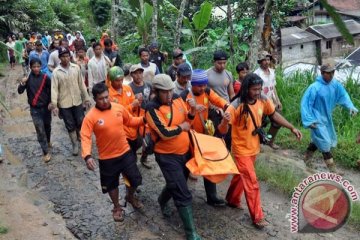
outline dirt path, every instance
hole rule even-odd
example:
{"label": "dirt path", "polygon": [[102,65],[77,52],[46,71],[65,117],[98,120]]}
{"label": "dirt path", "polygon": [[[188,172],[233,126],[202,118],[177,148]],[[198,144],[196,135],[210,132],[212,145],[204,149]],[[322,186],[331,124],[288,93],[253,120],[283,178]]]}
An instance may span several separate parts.
{"label": "dirt path", "polygon": [[[13,117],[5,119],[4,123],[0,130],[1,136],[1,142],[7,150],[4,163],[0,164],[0,174],[4,177],[0,179],[0,225],[9,226],[10,232],[0,237],[4,239],[64,239],[71,238],[64,226],[78,239],[184,239],[181,222],[174,208],[174,216],[170,219],[164,219],[159,212],[157,197],[164,184],[163,176],[152,157],[152,163],[153,169],[149,170],[139,167],[143,177],[143,184],[139,196],[145,206],[146,212],[142,214],[133,210],[130,205],[126,207],[126,220],[122,223],[113,222],[111,214],[111,203],[107,195],[101,193],[98,172],[88,172],[82,159],[71,155],[70,142],[66,133],[63,122],[56,118],[53,119],[52,143],[54,143],[53,158],[48,164],[44,164],[41,159],[41,152],[30,117],[25,95],[19,96],[16,92],[16,79],[20,76],[11,71],[7,77],[0,79],[0,90],[6,94],[6,103],[11,110]],[[216,209],[205,204],[205,195],[202,178],[196,182],[190,180],[189,185],[193,195],[193,202],[195,221],[199,232],[204,239],[328,239],[359,239],[360,233],[347,226],[332,234],[291,234],[289,224],[290,200],[265,184],[261,183],[261,190],[263,206],[267,219],[271,222],[271,226],[262,231],[254,230],[247,209],[242,211],[228,208]],[[225,196],[230,179],[218,185],[218,192],[220,196]],[[43,230],[44,237],[33,237],[29,233],[40,234]],[[121,186],[122,205],[125,187]],[[285,152],[271,153],[276,156]],[[23,213],[24,206],[30,210]],[[23,217],[30,213],[30,218]],[[17,202],[17,197],[23,201]],[[29,228],[18,227],[25,225]],[[19,67],[17,73],[21,72]],[[13,190],[9,191],[10,186]]]}

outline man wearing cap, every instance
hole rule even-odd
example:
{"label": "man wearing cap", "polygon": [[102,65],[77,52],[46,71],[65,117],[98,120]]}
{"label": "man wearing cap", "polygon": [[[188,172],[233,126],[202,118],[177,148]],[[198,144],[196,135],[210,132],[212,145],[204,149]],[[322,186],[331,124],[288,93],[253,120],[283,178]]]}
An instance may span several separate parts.
{"label": "man wearing cap", "polygon": [[[50,71],[54,71],[54,69],[60,65],[59,50],[58,50],[60,46],[61,47],[67,48],[69,47],[69,43],[67,39],[61,39],[59,42],[59,46],[58,48],[57,46],[56,50],[52,51],[49,57],[48,63],[48,67]],[[73,56],[73,52],[70,51],[70,60],[72,60]],[[54,40],[54,42],[58,41],[59,40]]]}
{"label": "man wearing cap", "polygon": [[144,70],[143,74],[144,80],[144,81],[149,83],[150,85],[152,81],[154,77],[154,76],[160,73],[158,68],[157,65],[151,62],[149,62],[150,51],[146,48],[140,48],[139,50],[140,64]]}
{"label": "man wearing cap", "polygon": [[[133,80],[129,85],[135,95],[136,99],[137,99],[141,102],[141,106],[138,110],[137,116],[144,116],[145,114],[145,110],[146,104],[150,101],[151,91],[152,88],[150,84],[143,81],[143,71],[144,71],[140,64],[135,64],[130,67],[130,74]],[[149,164],[147,159],[147,155],[143,149],[141,158],[140,159],[141,164],[145,167],[149,169],[151,169],[151,165]],[[139,129],[138,136],[142,136],[144,129]]]}
{"label": "man wearing cap", "polygon": [[134,209],[142,209],[144,206],[135,195],[136,188],[141,184],[142,178],[136,163],[135,157],[128,144],[124,130],[124,126],[137,127],[144,124],[144,117],[139,118],[133,117],[129,113],[122,105],[110,102],[108,89],[104,83],[99,83],[94,85],[92,94],[96,103],[94,107],[86,115],[81,128],[82,156],[86,162],[87,169],[94,171],[96,166],[95,160],[92,156],[92,133],[95,133],[97,149],[99,154],[99,164],[101,187],[103,194],[108,193],[113,203],[114,207],[112,213],[114,221],[124,221],[124,214],[119,202],[119,180],[120,174],[124,174],[132,186],[127,187],[127,192],[125,200],[131,204]]}
{"label": "man wearing cap", "polygon": [[158,69],[159,69],[159,73],[163,73],[162,64],[166,61],[167,55],[167,54],[165,51],[164,53],[160,51],[159,50],[159,46],[157,42],[152,42],[149,47],[150,53],[149,61],[157,65]]}
{"label": "man wearing cap", "polygon": [[353,104],[347,92],[341,83],[334,79],[335,65],[332,63],[325,63],[320,67],[321,75],[317,77],[315,82],[311,84],[305,92],[301,102],[301,114],[302,122],[305,128],[310,128],[311,132],[311,142],[307,149],[304,161],[308,167],[312,168],[312,164],[311,159],[314,153],[318,149],[322,154],[329,171],[340,174],[344,173],[337,171],[331,152],[331,148],[336,147],[337,143],[337,138],[333,122],[332,115],[334,108],[338,105],[348,109],[351,115],[355,115],[358,111]]}
{"label": "man wearing cap", "polygon": [[[142,98],[137,99],[134,94],[130,86],[123,84],[124,77],[124,73],[122,69],[117,66],[113,66],[109,71],[110,84],[109,89],[109,100],[116,103],[121,105],[133,116],[139,116],[139,110]],[[136,157],[136,152],[141,146],[141,142],[138,138],[138,127],[132,127],[124,126],[124,128],[127,138],[129,144],[131,149]]]}
{"label": "man wearing cap", "polygon": [[[233,82],[234,82],[231,72],[226,70],[226,66],[228,57],[225,51],[220,50],[216,50],[213,55],[213,62],[214,66],[207,70],[208,79],[208,83],[209,87],[217,93],[220,97],[224,99],[229,103],[234,96]],[[220,122],[222,118],[222,109],[216,108],[218,107],[211,106],[209,113],[209,118],[213,121],[216,130]],[[231,149],[231,131],[228,131],[224,138],[226,145],[229,150]],[[219,136],[223,136],[216,131],[215,135]]]}
{"label": "man wearing cap", "polygon": [[29,61],[30,61],[35,58],[37,58],[41,60],[41,72],[47,74],[51,79],[51,75],[52,75],[48,68],[48,65],[49,55],[48,51],[43,49],[43,45],[41,41],[39,40],[38,39],[35,43],[35,50],[31,51],[29,57]]}
{"label": "man wearing cap", "polygon": [[192,195],[188,188],[187,183],[189,172],[185,165],[191,157],[190,148],[190,140],[188,132],[190,128],[190,121],[194,119],[196,111],[195,107],[195,103],[193,99],[189,99],[188,102],[191,107],[187,112],[187,107],[184,101],[177,94],[173,94],[174,84],[169,76],[165,74],[160,74],[154,77],[152,86],[155,92],[155,97],[147,106],[146,119],[152,131],[156,133],[156,140],[154,149],[155,155],[155,159],[159,166],[165,179],[166,184],[158,199],[162,213],[166,217],[171,217],[168,202],[172,197],[183,222],[187,240],[193,240],[202,239],[196,232],[192,210]]}
{"label": "man wearing cap", "polygon": [[176,75],[176,81],[173,83],[175,84],[174,93],[178,94],[179,95],[185,90],[190,88],[191,86],[190,82],[191,78],[192,71],[190,67],[187,63],[183,63],[178,66],[178,67]]}
{"label": "man wearing cap", "polygon": [[[210,135],[215,130],[206,128],[208,119],[208,113],[210,104],[222,109],[225,111],[229,104],[212,90],[208,87],[208,83],[207,72],[201,69],[196,69],[192,72],[191,79],[191,87],[182,92],[181,95],[182,98],[186,103],[188,99],[194,99],[196,103],[196,114],[193,122],[191,128],[195,130],[196,132]],[[212,206],[218,207],[225,206],[226,202],[222,199],[218,198],[217,193],[216,184],[213,183],[205,178],[204,179],[204,185],[206,193],[207,199],[207,203]],[[190,109],[190,105],[188,103],[188,109]]]}
{"label": "man wearing cap", "polygon": [[184,62],[183,57],[183,52],[179,49],[175,49],[173,52],[173,61],[172,65],[168,68],[167,73],[171,78],[174,82],[176,80],[177,70],[178,70],[178,66]]}
{"label": "man wearing cap", "polygon": [[72,155],[77,156],[79,151],[78,140],[78,136],[84,116],[84,109],[83,104],[88,108],[91,106],[90,101],[85,84],[83,80],[79,66],[70,62],[70,52],[68,48],[60,47],[59,52],[60,64],[53,72],[51,88],[51,108],[54,115],[58,115],[60,114],[64,121],[66,129],[68,130],[69,136],[72,143]]}
{"label": "man wearing cap", "polygon": [[[258,60],[259,68],[254,71],[254,73],[261,77],[264,81],[263,83],[262,94],[269,98],[273,103],[277,112],[281,113],[282,109],[282,105],[277,93],[276,88],[275,70],[270,67],[272,56],[267,51],[263,51],[259,53]],[[268,134],[272,136],[270,141],[268,144],[271,148],[275,149],[279,149],[279,146],[274,143],[277,133],[281,126],[270,119],[271,125]],[[265,127],[268,121],[263,121],[263,126]]]}

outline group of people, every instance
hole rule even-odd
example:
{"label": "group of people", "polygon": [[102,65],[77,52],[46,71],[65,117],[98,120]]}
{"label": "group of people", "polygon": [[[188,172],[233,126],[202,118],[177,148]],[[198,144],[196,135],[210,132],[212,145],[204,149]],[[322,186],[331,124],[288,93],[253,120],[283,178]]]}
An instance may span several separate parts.
{"label": "group of people", "polygon": [[[19,93],[27,92],[30,111],[37,133],[37,137],[43,151],[43,161],[48,162],[51,158],[51,115],[60,115],[64,122],[72,144],[72,154],[76,156],[79,152],[79,142],[81,142],[81,155],[89,170],[95,170],[97,164],[92,149],[92,135],[95,135],[98,154],[101,188],[103,193],[108,193],[114,205],[112,216],[115,221],[124,221],[124,212],[119,203],[119,179],[121,174],[125,180],[127,192],[125,198],[136,210],[145,207],[134,193],[143,180],[137,165],[137,152],[141,153],[140,162],[146,168],[151,169],[144,139],[148,135],[154,145],[155,159],[160,168],[166,183],[158,198],[161,211],[165,217],[171,217],[171,210],[167,202],[172,198],[183,222],[187,239],[201,239],[196,230],[192,211],[192,196],[187,185],[189,174],[186,164],[192,157],[190,138],[188,132],[191,128],[199,133],[210,134],[207,123],[211,121],[214,127],[214,136],[225,139],[227,149],[231,151],[240,174],[234,175],[224,200],[217,195],[216,185],[204,176],[204,186],[208,204],[215,207],[229,206],[233,208],[242,209],[241,198],[244,192],[251,218],[255,227],[262,228],[268,225],[261,206],[259,183],[257,179],[254,166],[257,155],[260,151],[260,140],[275,149],[279,147],[275,144],[276,134],[281,126],[290,130],[299,141],[302,137],[302,133],[281,115],[282,105],[276,90],[275,71],[269,67],[273,57],[268,52],[261,52],[258,58],[259,68],[252,73],[246,63],[240,63],[236,68],[239,79],[234,79],[230,71],[226,70],[228,56],[223,50],[214,51],[212,68],[206,70],[193,68],[181,50],[177,49],[172,52],[173,62],[164,75],[162,65],[168,55],[159,51],[158,43],[151,44],[149,48],[140,48],[138,53],[141,62],[128,66],[123,64],[117,51],[119,47],[104,33],[99,42],[91,41],[91,50],[86,52],[80,42],[81,36],[77,34],[73,44],[76,56],[72,51],[66,38],[61,39],[56,48],[51,54],[44,54],[43,43],[35,42],[36,49],[30,53],[30,65],[31,73],[20,82],[18,89]],[[305,93],[302,102],[301,112],[304,126],[312,130],[312,141],[307,150],[305,164],[311,168],[311,155],[318,148],[323,154],[325,162],[330,171],[338,172],[329,149],[337,144],[331,113],[335,106],[339,104],[349,109],[353,115],[357,112],[344,87],[333,78],[335,67],[325,63],[321,68],[321,74]],[[267,123],[271,124],[267,134],[263,129]],[[87,65],[84,72],[81,62]],[[91,102],[95,102],[95,106],[91,108]],[[87,63],[85,56],[91,58]]]}

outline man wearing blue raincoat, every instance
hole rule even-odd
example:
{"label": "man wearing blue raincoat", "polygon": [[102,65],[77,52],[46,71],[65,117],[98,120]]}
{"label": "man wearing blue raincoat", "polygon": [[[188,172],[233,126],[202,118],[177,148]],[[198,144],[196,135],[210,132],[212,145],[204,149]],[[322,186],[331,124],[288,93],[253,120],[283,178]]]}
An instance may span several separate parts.
{"label": "man wearing blue raincoat", "polygon": [[335,70],[334,65],[328,63],[321,66],[320,70],[322,75],[317,77],[315,82],[309,86],[305,92],[301,102],[301,114],[302,122],[305,128],[310,128],[311,132],[311,142],[307,149],[304,161],[308,168],[312,168],[311,158],[314,152],[318,149],[322,154],[327,167],[328,167],[329,171],[341,174],[336,168],[331,152],[331,148],[335,147],[337,143],[337,138],[332,117],[332,113],[337,104],[350,110],[350,114],[354,116],[358,111],[353,104],[347,92],[341,83],[333,78]]}

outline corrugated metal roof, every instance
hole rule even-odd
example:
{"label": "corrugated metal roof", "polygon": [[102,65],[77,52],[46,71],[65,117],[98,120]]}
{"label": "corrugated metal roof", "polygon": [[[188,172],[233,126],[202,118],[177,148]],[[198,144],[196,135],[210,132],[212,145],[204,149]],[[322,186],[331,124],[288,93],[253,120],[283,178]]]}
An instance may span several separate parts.
{"label": "corrugated metal roof", "polygon": [[328,0],[328,4],[332,6],[336,9],[340,11],[347,11],[360,10],[360,0]]}
{"label": "corrugated metal roof", "polygon": [[284,46],[292,45],[297,44],[315,41],[316,40],[320,40],[320,38],[313,34],[297,27],[288,27],[290,28],[285,28],[281,29],[281,45]]}
{"label": "corrugated metal roof", "polygon": [[[308,27],[307,30],[311,30],[316,34],[326,39],[329,39],[339,37],[341,36],[340,32],[338,31],[336,27],[333,23],[328,23],[330,24],[315,25]],[[344,22],[350,33],[354,35],[356,34],[360,34],[360,23],[357,22],[353,20],[348,20]]]}
{"label": "corrugated metal roof", "polygon": [[356,66],[360,66],[360,47],[358,48],[347,57],[346,56],[346,60],[348,60],[351,64]]}

